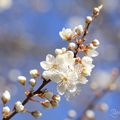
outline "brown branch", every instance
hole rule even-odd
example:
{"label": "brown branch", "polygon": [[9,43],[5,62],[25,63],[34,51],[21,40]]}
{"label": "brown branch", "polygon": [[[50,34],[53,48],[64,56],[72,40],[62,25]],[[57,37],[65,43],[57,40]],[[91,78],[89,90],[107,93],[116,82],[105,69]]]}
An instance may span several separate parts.
{"label": "brown branch", "polygon": [[94,98],[91,100],[82,113],[82,115],[76,120],[84,120],[85,114],[87,110],[92,109],[90,110],[94,109],[94,108],[98,101],[104,97],[109,91],[110,93],[110,85],[114,84],[116,82],[117,78],[117,74],[114,76],[115,75],[111,76],[111,80],[109,81],[111,81],[106,88],[99,92],[99,94],[96,94]]}
{"label": "brown branch", "polygon": [[[31,97],[32,97],[40,92],[51,80],[46,80],[48,81],[44,80],[41,86],[35,91],[33,93],[29,93],[29,95],[23,100],[22,104],[24,105],[28,103]],[[17,114],[18,113],[14,110],[7,118],[3,118],[2,120],[9,120]]]}

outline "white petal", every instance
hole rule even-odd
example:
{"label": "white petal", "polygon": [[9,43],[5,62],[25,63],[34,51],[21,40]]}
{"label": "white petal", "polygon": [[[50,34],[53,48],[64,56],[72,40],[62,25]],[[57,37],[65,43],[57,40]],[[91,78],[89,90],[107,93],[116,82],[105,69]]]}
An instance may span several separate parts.
{"label": "white petal", "polygon": [[53,73],[51,77],[51,79],[53,82],[60,83],[62,81],[61,77],[61,73],[56,71],[53,71]]}
{"label": "white petal", "polygon": [[71,93],[73,93],[77,90],[77,86],[73,84],[69,84],[67,90]]}
{"label": "white petal", "polygon": [[46,61],[52,63],[55,61],[55,57],[53,55],[49,54],[46,56]]}
{"label": "white petal", "polygon": [[67,55],[69,59],[72,58],[74,58],[74,53],[71,51],[67,51]]}
{"label": "white petal", "polygon": [[52,73],[48,71],[44,71],[42,74],[42,76],[45,80],[49,80],[51,77],[51,75]]}
{"label": "white petal", "polygon": [[64,40],[67,39],[63,36],[63,32],[61,32],[63,31],[59,32],[60,37]]}
{"label": "white petal", "polygon": [[66,88],[64,84],[62,83],[58,85],[57,88],[57,92],[61,95],[62,95],[66,92]]}
{"label": "white petal", "polygon": [[81,79],[79,80],[81,84],[85,84],[89,81],[84,77],[81,77],[83,78],[79,78]]}
{"label": "white petal", "polygon": [[41,67],[45,70],[47,70],[51,68],[51,65],[46,62],[47,61],[43,61],[41,62],[40,63]]}
{"label": "white petal", "polygon": [[94,50],[91,50],[86,54],[91,57],[95,57],[99,55],[99,53],[98,52]]}
{"label": "white petal", "polygon": [[88,64],[92,64],[93,59],[91,57],[85,56],[82,58],[82,64],[84,65]]}

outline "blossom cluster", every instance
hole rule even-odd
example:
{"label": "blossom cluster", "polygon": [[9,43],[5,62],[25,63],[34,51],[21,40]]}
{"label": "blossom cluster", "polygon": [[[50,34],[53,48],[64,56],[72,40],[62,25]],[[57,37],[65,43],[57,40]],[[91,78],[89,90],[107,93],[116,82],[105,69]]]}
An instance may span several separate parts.
{"label": "blossom cluster", "polygon": [[93,60],[92,58],[88,56],[83,56],[81,59],[80,57],[74,58],[74,54],[73,51],[68,50],[65,48],[61,48],[63,49],[57,49],[55,50],[56,56],[49,54],[46,57],[46,61],[42,61],[40,64],[45,71],[43,72],[42,76],[45,80],[49,80],[49,79],[58,84],[57,86],[57,90],[60,95],[62,95],[66,93],[67,95],[70,94],[76,94],[76,93],[78,90],[77,85],[80,84],[86,84],[88,81],[86,77],[91,75],[91,72],[94,67],[93,62],[92,64]]}
{"label": "blossom cluster", "polygon": [[[44,70],[42,74],[42,78],[45,80],[50,80],[58,84],[57,86],[57,90],[60,95],[61,95],[65,94],[68,100],[70,96],[73,96],[79,92],[78,85],[81,84],[85,84],[88,82],[87,77],[91,75],[92,69],[93,69],[95,65],[93,65],[93,57],[96,57],[98,54],[98,52],[96,51],[96,47],[97,49],[99,45],[99,41],[96,39],[94,39],[90,44],[86,44],[82,43],[85,41],[85,36],[88,32],[88,28],[90,24],[99,13],[99,12],[102,7],[102,6],[97,7],[99,8],[94,8],[93,12],[93,16],[87,16],[85,22],[85,26],[87,27],[83,27],[83,25],[79,25],[72,29],[68,28],[63,28],[62,31],[59,32],[60,37],[64,40],[68,42],[68,48],[62,47],[64,48],[59,49],[55,49],[55,55],[49,54],[46,56],[46,60],[39,63]],[[81,56],[77,55],[82,52],[84,54]]]}

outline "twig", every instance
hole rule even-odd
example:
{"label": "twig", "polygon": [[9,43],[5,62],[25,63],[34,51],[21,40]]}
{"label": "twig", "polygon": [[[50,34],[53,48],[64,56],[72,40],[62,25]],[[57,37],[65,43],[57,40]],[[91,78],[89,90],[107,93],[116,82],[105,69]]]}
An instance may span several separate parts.
{"label": "twig", "polygon": [[110,90],[109,88],[111,84],[113,84],[117,79],[116,80],[117,75],[116,77],[114,76],[116,78],[112,78],[111,82],[110,82],[106,88],[101,91],[100,90],[99,96],[97,93],[95,96],[89,103],[86,107],[82,113],[82,115],[76,120],[84,120],[84,118],[86,111],[90,109],[94,109],[95,106],[97,102],[107,94]]}
{"label": "twig", "polygon": [[[28,103],[31,97],[32,97],[40,92],[51,80],[46,80],[48,81],[44,80],[41,86],[35,91],[33,93],[29,93],[29,96],[28,94],[27,98],[24,99],[22,103],[24,105]],[[10,120],[11,118],[17,114],[17,113],[18,112],[14,111],[6,118],[1,119],[4,120]]]}

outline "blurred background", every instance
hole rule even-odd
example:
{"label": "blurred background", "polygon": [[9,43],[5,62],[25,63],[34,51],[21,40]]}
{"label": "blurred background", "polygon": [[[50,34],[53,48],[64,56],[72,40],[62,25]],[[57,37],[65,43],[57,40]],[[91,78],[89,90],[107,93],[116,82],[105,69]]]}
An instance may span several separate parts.
{"label": "blurred background", "polygon": [[[98,84],[102,87],[106,85],[110,78],[111,72],[113,68],[120,68],[120,0],[0,0],[0,96],[5,89],[10,90],[12,95],[12,99],[8,106],[12,107],[15,101],[21,100],[25,97],[23,93],[24,91],[21,86],[17,83],[17,75],[25,75],[29,80],[29,70],[35,68],[41,70],[39,62],[45,59],[45,55],[49,53],[54,54],[54,48],[60,48],[67,45],[66,42],[62,41],[59,36],[59,31],[64,27],[69,27],[73,28],[75,25],[84,24],[84,20],[87,15],[91,15],[92,9],[94,6],[98,6],[101,2],[104,6],[104,8],[99,16],[90,27],[90,32],[88,36],[88,42],[92,41],[95,38],[99,39],[100,43],[99,51],[99,55],[94,62],[96,66],[90,79],[93,80],[99,80]],[[88,84],[85,88],[84,85],[82,91],[80,95],[72,98],[68,103],[63,97],[58,108],[47,110],[43,109],[40,105],[31,103],[27,105],[27,108],[34,110],[37,109],[44,113],[41,120],[70,120],[66,117],[68,116],[68,111],[72,109],[72,110],[76,111],[75,120],[79,117],[87,104],[92,98],[94,96],[92,91],[88,89],[90,89]],[[115,91],[107,93],[99,102],[103,101],[107,103],[109,107],[108,111],[103,113],[95,110],[96,120],[120,120],[120,95],[119,89],[120,85],[119,79],[117,83],[119,86]],[[19,114],[11,120],[35,120],[29,115],[23,114]],[[119,113],[113,117],[111,114],[113,109],[117,110]],[[53,84],[50,84],[49,90],[53,90]],[[0,102],[0,112],[2,109],[2,105]],[[2,118],[1,113],[0,118]]]}

